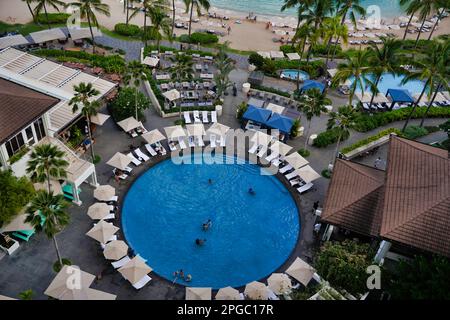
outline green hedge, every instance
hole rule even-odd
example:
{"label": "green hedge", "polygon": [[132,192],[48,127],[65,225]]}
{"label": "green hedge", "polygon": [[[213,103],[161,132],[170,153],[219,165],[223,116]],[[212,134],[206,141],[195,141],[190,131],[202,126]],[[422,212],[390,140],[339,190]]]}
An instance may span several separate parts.
{"label": "green hedge", "polygon": [[121,35],[128,36],[139,36],[137,35],[141,34],[141,30],[139,26],[132,24],[119,23],[115,25],[114,30],[117,33]]}
{"label": "green hedge", "polygon": [[[381,113],[377,113],[372,115],[366,114],[361,114],[356,120],[355,130],[361,132],[366,132],[388,124],[397,121],[406,120],[413,107],[410,107]],[[450,108],[435,107],[431,107],[427,115],[427,118],[450,118]],[[421,118],[424,114],[426,112],[426,108],[416,108],[416,109],[412,116],[412,119]]]}
{"label": "green hedge", "polygon": [[[313,145],[319,148],[324,148],[331,144],[336,143],[338,139],[340,130],[341,129],[336,127],[336,128],[331,129],[320,133],[314,141]],[[349,132],[343,132],[343,133],[341,137],[341,141],[347,140],[349,136]]]}
{"label": "green hedge", "polygon": [[219,39],[217,35],[201,32],[193,32],[189,38],[189,35],[182,35],[178,38],[180,42],[188,43],[205,45],[206,44],[213,44],[218,43]]}
{"label": "green hedge", "polygon": [[341,148],[341,153],[345,154],[350,152],[360,147],[370,143],[379,139],[384,136],[388,135],[392,133],[396,133],[398,136],[402,136],[402,134],[400,130],[395,128],[390,128],[385,130],[381,131],[377,134],[364,139],[342,149]]}
{"label": "green hedge", "polygon": [[39,13],[36,19],[38,23],[45,24],[49,23],[52,24],[65,24],[71,15],[66,13],[48,13],[48,23],[45,13]]}
{"label": "green hedge", "polygon": [[147,78],[151,88],[157,99],[162,108],[163,108],[165,100],[165,99],[160,90],[156,81],[150,72],[147,72]]}
{"label": "green hedge", "polygon": [[[211,52],[203,51],[199,50],[195,50],[187,49],[189,50],[184,50],[182,51],[188,54],[198,54],[203,57],[206,56],[215,56],[215,53]],[[149,45],[144,48],[144,56],[146,56],[150,55],[151,51],[159,50],[157,49],[159,48],[155,45]],[[180,50],[170,47],[164,46],[160,46],[160,52],[171,51],[175,53],[181,52],[180,51]]]}
{"label": "green hedge", "polygon": [[428,130],[422,127],[416,126],[408,126],[403,133],[406,138],[411,139],[413,140],[426,135],[429,133]]}
{"label": "green hedge", "polygon": [[33,53],[39,56],[56,58],[57,60],[62,62],[66,61],[71,62],[79,62],[88,64],[95,67],[99,67],[103,68],[106,72],[111,73],[122,73],[125,68],[125,60],[121,56],[117,55],[112,55],[106,56],[96,55],[81,51],[69,51],[54,49],[43,49],[34,51]]}
{"label": "green hedge", "polygon": [[[311,78],[316,78],[320,76],[324,73],[325,66],[324,61],[318,60],[306,62],[307,61],[291,61],[287,59],[282,59],[274,60],[266,58],[263,61],[262,67],[257,68],[263,71],[266,75],[271,76],[278,77],[277,71],[284,69],[299,69],[304,71],[308,73]],[[255,62],[259,64],[261,63],[253,58],[252,60],[254,64],[258,67]]]}

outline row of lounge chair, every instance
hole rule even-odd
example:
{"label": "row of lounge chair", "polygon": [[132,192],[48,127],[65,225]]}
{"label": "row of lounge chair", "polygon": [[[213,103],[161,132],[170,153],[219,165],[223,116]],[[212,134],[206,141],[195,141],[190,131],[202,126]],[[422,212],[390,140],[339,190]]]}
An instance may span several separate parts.
{"label": "row of lounge chair", "polygon": [[253,97],[264,100],[264,101],[268,102],[272,102],[279,105],[290,108],[295,109],[298,107],[298,103],[292,99],[275,94],[259,91],[250,90],[249,93],[249,97]]}
{"label": "row of lounge chair", "polygon": [[191,119],[190,112],[186,110],[183,114],[184,118],[186,124],[193,123],[216,123],[217,121],[217,112],[215,111],[211,111],[210,114],[210,120],[208,116],[208,111],[202,111],[200,119],[200,111],[198,110],[194,110],[192,114],[193,116],[193,120]]}
{"label": "row of lounge chair", "polygon": [[[390,110],[390,106],[388,103],[382,102],[384,103],[372,103],[372,105],[369,104],[371,103],[362,103],[362,106],[364,110],[369,112],[382,111],[386,111]],[[433,102],[432,106],[435,107],[450,107],[450,101],[444,100],[446,101],[434,102]],[[409,107],[412,105],[410,104],[402,103],[404,104],[396,104],[393,108],[393,110]],[[418,105],[420,107],[428,107],[428,103],[424,102],[419,102]]]}
{"label": "row of lounge chair", "polygon": [[[169,148],[172,152],[179,150],[177,149],[183,150],[188,148],[199,147],[205,147],[205,143],[203,140],[202,136],[189,136],[186,141],[185,137],[180,137],[176,140],[168,140],[168,144]],[[212,133],[210,136],[210,147],[215,148],[222,147],[220,148],[226,147],[226,138],[223,136],[218,137]]]}

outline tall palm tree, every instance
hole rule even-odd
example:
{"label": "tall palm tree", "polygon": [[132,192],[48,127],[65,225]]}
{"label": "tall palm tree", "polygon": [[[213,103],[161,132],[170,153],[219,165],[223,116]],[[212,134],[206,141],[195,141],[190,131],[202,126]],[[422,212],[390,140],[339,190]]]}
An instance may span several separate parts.
{"label": "tall palm tree", "polygon": [[[371,74],[375,77],[375,80],[373,88],[376,89],[384,73],[390,73],[397,74],[404,70],[400,68],[399,63],[399,56],[402,45],[401,41],[400,41],[393,37],[381,37],[382,45],[371,44],[369,48],[370,55],[369,60],[370,66],[370,70]],[[374,98],[377,93],[377,90],[372,90],[372,96],[370,101],[369,108],[372,106]]]}
{"label": "tall palm tree", "polygon": [[175,0],[172,0],[172,20],[171,33],[172,38],[174,34],[175,21],[176,11],[176,9]]}
{"label": "tall palm tree", "polygon": [[[165,9],[165,5],[167,4],[167,0],[143,0],[142,3],[142,8],[144,12],[144,17],[143,30],[144,30],[143,34],[143,38],[145,46],[147,45],[148,36],[147,27],[147,19],[153,10],[161,10]],[[139,12],[140,8],[136,11]]]}
{"label": "tall palm tree", "polygon": [[420,3],[420,7],[418,8],[419,18],[422,22],[415,43],[415,47],[416,49],[422,32],[422,29],[424,25],[426,20],[432,11],[434,6],[434,2],[437,0],[421,0]]}
{"label": "tall palm tree", "polygon": [[165,35],[169,40],[172,40],[172,35],[170,29],[171,25],[170,19],[166,17],[166,12],[160,7],[154,7],[150,8],[148,14],[152,23],[151,32],[154,38],[156,38],[158,51],[160,51],[160,43]]}
{"label": "tall palm tree", "polygon": [[336,6],[337,14],[341,16],[341,24],[345,24],[344,23],[348,15],[352,24],[356,27],[357,22],[357,18],[356,14],[363,16],[367,13],[366,12],[365,8],[360,5],[360,0],[338,0]]}
{"label": "tall palm tree", "polygon": [[68,4],[67,6],[73,6],[78,8],[80,12],[81,19],[87,19],[88,24],[90,29],[92,44],[93,42],[93,53],[95,53],[95,44],[94,35],[92,29],[92,24],[94,24],[97,28],[98,26],[97,16],[96,18],[95,12],[98,12],[109,17],[110,16],[109,5],[101,3],[101,0],[78,0],[78,2],[73,2]]}
{"label": "tall palm tree", "polygon": [[429,35],[428,40],[431,40],[431,38],[438,24],[442,18],[445,12],[450,9],[450,0],[435,0],[434,4],[433,5],[434,8],[437,13],[437,18],[435,23]]}
{"label": "tall palm tree", "polygon": [[351,106],[356,89],[360,89],[362,94],[364,94],[366,84],[372,84],[371,80],[367,76],[370,70],[369,63],[370,52],[366,50],[359,50],[352,57],[347,57],[347,61],[338,65],[336,73],[332,80],[332,85],[334,86],[345,83],[349,79],[353,78],[353,82],[350,87],[349,104]]}
{"label": "tall palm tree", "polygon": [[[337,49],[339,39],[342,37],[344,44],[347,44],[348,36],[348,29],[347,25],[341,23],[341,16],[333,16],[335,17],[326,18],[323,23],[322,31],[324,35],[324,42],[328,42],[328,47],[326,61],[326,65],[328,65],[329,57],[332,49],[333,49],[332,60],[334,60],[334,56],[336,52],[336,47]],[[336,38],[336,42],[335,42],[334,46],[330,46],[334,38]]]}
{"label": "tall palm tree", "polygon": [[36,0],[21,0],[21,1],[26,3],[29,10],[32,16],[33,21],[36,22],[36,18],[32,8],[31,9],[31,4],[34,2],[36,2]]}
{"label": "tall palm tree", "polygon": [[[284,0],[284,2],[281,8],[281,12],[283,12],[288,9],[297,7],[297,23],[296,30],[297,32],[299,28],[302,21],[305,17],[304,13],[305,13],[309,5],[311,5],[312,1],[313,0]],[[293,47],[296,39],[293,39],[292,44]]]}
{"label": "tall palm tree", "polygon": [[404,41],[406,38],[406,36],[415,13],[420,8],[421,4],[421,0],[400,0],[400,2],[399,2],[401,6],[406,6],[405,12],[410,16],[404,32],[403,39]]}
{"label": "tall palm tree", "polygon": [[234,64],[232,60],[227,56],[226,51],[229,45],[229,42],[225,42],[223,45],[221,45],[218,53],[214,61],[218,72],[214,76],[215,81],[217,90],[216,93],[217,98],[220,98],[227,89],[232,86],[231,80],[230,82],[229,77],[230,72],[234,69]]}
{"label": "tall palm tree", "polygon": [[34,14],[36,18],[40,14],[43,9],[46,17],[48,28],[49,29],[51,28],[49,19],[48,15],[48,11],[47,6],[52,7],[57,11],[59,12],[59,8],[58,6],[62,7],[66,6],[64,2],[59,0],[34,0],[37,4],[34,10]]}
{"label": "tall palm tree", "polygon": [[171,78],[175,79],[179,81],[187,79],[192,79],[193,77],[193,68],[192,70],[193,64],[192,57],[188,55],[178,54],[173,57],[170,58],[170,60],[173,64],[173,66],[168,70],[171,74]]}
{"label": "tall palm tree", "polygon": [[194,7],[200,17],[201,13],[201,9],[206,9],[204,10],[208,11],[210,7],[210,3],[209,0],[184,0],[184,2],[186,6],[186,10],[190,10],[189,29],[188,34],[190,39],[191,35],[191,30]]}
{"label": "tall palm tree", "polygon": [[[126,25],[128,26],[132,18],[133,18],[140,12],[141,8],[139,6],[132,8],[134,7],[131,7],[131,15],[130,12],[130,6],[133,6],[133,4],[134,0],[127,0],[123,1],[126,2]],[[144,6],[144,3],[143,4]],[[145,6],[144,7],[145,9]]]}
{"label": "tall palm tree", "polygon": [[297,43],[298,40],[300,40],[298,44],[300,48],[301,46],[300,53],[300,57],[303,58],[303,57],[308,39],[313,35],[314,30],[311,24],[305,23],[304,23],[297,29],[295,34],[293,38],[293,42]]}
{"label": "tall palm tree", "polygon": [[330,117],[327,124],[327,129],[338,128],[339,132],[335,151],[334,152],[332,161],[333,167],[335,162],[335,161],[339,148],[340,143],[343,136],[349,134],[349,129],[355,128],[355,122],[358,114],[352,106],[342,106],[338,108],[338,112],[331,112]]}
{"label": "tall palm tree", "polygon": [[64,210],[69,206],[65,200],[63,195],[53,195],[53,193],[42,190],[37,192],[36,196],[32,200],[27,209],[28,214],[25,221],[31,224],[37,232],[43,231],[49,239],[52,239],[54,244],[59,264],[61,266],[64,264],[61,256],[56,238],[56,235],[70,222],[70,215]]}
{"label": "tall palm tree", "polygon": [[48,187],[48,192],[50,192],[50,182],[52,178],[57,179],[63,178],[67,176],[66,169],[69,164],[64,158],[65,153],[52,144],[43,144],[35,147],[31,154],[27,164],[26,172],[31,175],[31,179],[36,182],[43,182],[47,181]]}
{"label": "tall palm tree", "polygon": [[94,97],[99,95],[100,91],[96,90],[91,83],[85,83],[83,82],[78,85],[75,85],[74,88],[75,93],[71,100],[69,101],[69,105],[72,106],[72,112],[75,113],[81,108],[81,112],[85,117],[87,122],[88,132],[89,139],[91,143],[90,147],[92,160],[94,164],[95,158],[92,135],[91,128],[91,124],[90,117],[97,114],[97,111],[100,105],[98,101],[91,101]]}
{"label": "tall palm tree", "polygon": [[138,109],[138,93],[142,82],[147,80],[146,67],[138,61],[134,60],[129,62],[126,67],[124,79],[125,83],[129,84],[132,82],[135,88],[135,112],[136,120],[139,120]]}
{"label": "tall palm tree", "polygon": [[304,149],[306,149],[311,125],[311,121],[313,117],[317,116],[317,117],[321,115],[321,112],[325,112],[328,110],[324,107],[331,104],[331,100],[326,97],[326,94],[322,93],[319,89],[310,89],[312,90],[307,90],[305,94],[300,97],[300,104],[299,108],[303,113],[308,122],[307,131],[306,130]]}
{"label": "tall palm tree", "polygon": [[[415,67],[415,68],[406,75],[402,82],[404,84],[412,80],[422,80],[425,84],[419,96],[414,103],[411,111],[402,129],[403,132],[406,128],[420,101],[426,92],[428,91],[428,97],[430,98],[434,89],[438,90],[441,84],[448,86],[448,59],[449,61],[448,55],[449,51],[448,46],[448,42],[443,44],[436,41],[431,44],[431,46],[427,53],[420,56],[410,63]],[[429,111],[430,104],[428,108]]]}

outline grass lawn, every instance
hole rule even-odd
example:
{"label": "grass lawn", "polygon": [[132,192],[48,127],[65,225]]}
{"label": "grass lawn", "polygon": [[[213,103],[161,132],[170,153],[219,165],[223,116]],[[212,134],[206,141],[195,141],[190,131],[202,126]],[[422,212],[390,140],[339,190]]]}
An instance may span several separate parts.
{"label": "grass lawn", "polygon": [[[9,32],[18,32],[23,35],[25,36],[31,33],[39,31],[48,29],[47,25],[42,24],[40,25],[34,23],[22,24],[8,24],[0,21],[0,33]],[[53,28],[58,27],[63,27],[66,25],[62,24],[54,24],[50,26]]]}

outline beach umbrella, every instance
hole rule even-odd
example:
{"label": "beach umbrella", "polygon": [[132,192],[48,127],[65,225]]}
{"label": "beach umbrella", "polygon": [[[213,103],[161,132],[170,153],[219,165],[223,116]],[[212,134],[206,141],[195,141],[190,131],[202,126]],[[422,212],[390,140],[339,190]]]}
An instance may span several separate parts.
{"label": "beach umbrella", "polygon": [[301,168],[297,169],[298,174],[302,179],[304,181],[307,183],[309,183],[321,177],[321,175],[319,174],[313,169],[308,165]]}
{"label": "beach umbrella", "polygon": [[90,121],[95,124],[98,125],[103,125],[110,117],[111,116],[102,113],[98,113],[94,115],[91,115],[90,117]]}
{"label": "beach umbrella", "polygon": [[257,281],[254,281],[246,285],[244,292],[246,296],[250,299],[255,300],[267,300],[269,295],[269,293],[268,289],[266,285],[262,283]]}
{"label": "beach umbrella", "polygon": [[106,163],[111,166],[112,166],[121,170],[125,170],[126,168],[132,160],[132,158],[119,152],[118,152]]}
{"label": "beach umbrella", "polygon": [[105,203],[96,203],[92,205],[88,209],[87,213],[90,218],[96,220],[100,220],[104,218],[109,214],[111,210],[111,206]]}
{"label": "beach umbrella", "polygon": [[141,280],[144,276],[151,272],[153,269],[148,266],[143,259],[139,256],[135,256],[134,258],[129,261],[129,262],[119,269],[118,270],[123,276],[126,279],[131,283],[134,284]]}
{"label": "beach umbrella", "polygon": [[87,291],[95,279],[95,276],[81,270],[77,267],[64,265],[63,267],[53,280],[49,286],[45,291],[44,294],[53,298],[61,300],[88,300],[88,295]]}
{"label": "beach umbrella", "polygon": [[115,197],[115,188],[109,185],[99,185],[94,191],[94,196],[97,200],[102,201],[109,201],[114,195]]}
{"label": "beach umbrella", "polygon": [[85,300],[114,300],[118,297],[117,296],[106,292],[89,288],[86,291],[87,299]]}
{"label": "beach umbrella", "polygon": [[231,287],[227,287],[219,289],[215,297],[216,300],[241,300],[241,298],[240,294],[238,290]]}
{"label": "beach umbrella", "polygon": [[203,124],[187,124],[186,127],[189,136],[202,136],[206,134]]}
{"label": "beach umbrella", "polygon": [[117,123],[125,132],[128,132],[141,126],[142,125],[141,122],[140,122],[133,117],[129,117]]}
{"label": "beach umbrella", "polygon": [[106,243],[110,239],[111,239],[114,234],[120,229],[111,223],[109,223],[103,220],[102,220],[96,224],[91,230],[86,233],[88,236],[102,243]]}
{"label": "beach umbrella", "polygon": [[110,242],[105,245],[105,248],[103,253],[106,259],[111,260],[118,260],[122,258],[127,255],[129,247],[128,246],[124,241],[120,240],[115,240]]}
{"label": "beach umbrella", "polygon": [[216,122],[207,130],[205,131],[209,134],[213,134],[221,136],[225,136],[226,134],[230,129],[231,128],[227,126]]}
{"label": "beach umbrella", "polygon": [[146,141],[147,143],[152,144],[153,144],[166,139],[166,138],[158,129],[154,129],[142,135],[142,136]]}
{"label": "beach umbrella", "polygon": [[17,300],[17,299],[2,295],[0,295],[0,301],[4,300],[2,301],[11,300]]}
{"label": "beach umbrella", "polygon": [[[50,189],[55,195],[58,194],[63,194],[63,189],[62,191],[61,183],[57,180],[52,180],[54,179],[50,180]],[[36,191],[43,190],[48,191],[48,186],[47,182],[39,183],[39,182],[33,184],[34,188]]]}
{"label": "beach umbrella", "polygon": [[186,296],[185,300],[211,300],[212,293],[211,292],[211,288],[190,287],[186,287]]}
{"label": "beach umbrella", "polygon": [[292,149],[292,147],[286,144],[279,141],[275,141],[274,144],[273,142],[269,148],[273,151],[277,151],[279,154],[284,156],[285,155]]}
{"label": "beach umbrella", "polygon": [[164,129],[166,133],[167,138],[170,139],[175,139],[180,137],[184,137],[186,136],[186,132],[184,130],[180,125],[176,125],[176,126],[165,127]]}
{"label": "beach umbrella", "polygon": [[167,100],[171,102],[174,101],[178,99],[180,99],[181,95],[179,91],[177,89],[174,89],[167,91],[163,93],[163,95]]}
{"label": "beach umbrella", "polygon": [[316,270],[311,266],[307,263],[301,259],[297,257],[296,259],[286,271],[286,273],[294,278],[304,285],[306,287],[312,278]]}
{"label": "beach umbrella", "polygon": [[274,293],[278,295],[285,294],[290,292],[292,288],[292,284],[290,279],[286,274],[282,273],[274,273],[267,279],[269,289],[271,289]]}
{"label": "beach umbrella", "polygon": [[308,164],[309,162],[299,154],[296,152],[295,152],[285,157],[285,159],[293,168],[297,169],[303,166]]}

